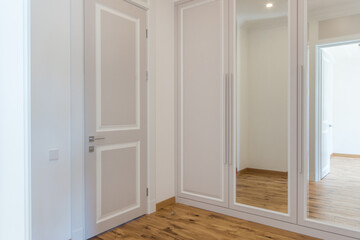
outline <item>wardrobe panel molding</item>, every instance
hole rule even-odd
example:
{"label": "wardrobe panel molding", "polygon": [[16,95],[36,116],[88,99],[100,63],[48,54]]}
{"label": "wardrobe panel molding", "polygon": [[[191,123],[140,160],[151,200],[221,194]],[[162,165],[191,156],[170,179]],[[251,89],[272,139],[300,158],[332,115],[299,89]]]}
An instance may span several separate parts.
{"label": "wardrobe panel molding", "polygon": [[228,1],[220,0],[201,0],[190,2],[177,7],[177,29],[178,41],[177,48],[178,54],[177,63],[178,67],[177,86],[177,143],[178,175],[177,190],[178,196],[221,206],[228,206],[228,172],[225,147],[226,132],[225,119],[226,110],[225,99],[225,77],[227,69],[227,27],[226,12],[228,8]]}

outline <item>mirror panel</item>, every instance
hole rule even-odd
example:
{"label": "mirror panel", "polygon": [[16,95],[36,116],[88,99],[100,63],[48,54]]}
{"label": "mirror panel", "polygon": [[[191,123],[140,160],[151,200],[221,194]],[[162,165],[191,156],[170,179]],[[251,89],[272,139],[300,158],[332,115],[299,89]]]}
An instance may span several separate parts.
{"label": "mirror panel", "polygon": [[307,192],[307,206],[305,215],[308,219],[329,225],[360,231],[360,115],[358,110],[360,101],[360,12],[360,0],[307,0],[308,36],[309,115],[309,149],[308,168],[306,182]]}
{"label": "mirror panel", "polygon": [[236,0],[237,20],[237,100],[237,157],[236,178],[236,203],[283,213],[288,213],[289,125],[289,54],[289,0]]}

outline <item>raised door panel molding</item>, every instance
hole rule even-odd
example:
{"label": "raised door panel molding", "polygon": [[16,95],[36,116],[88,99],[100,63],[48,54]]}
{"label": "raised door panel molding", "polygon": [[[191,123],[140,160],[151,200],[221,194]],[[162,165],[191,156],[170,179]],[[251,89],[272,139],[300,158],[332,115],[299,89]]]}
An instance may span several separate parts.
{"label": "raised door panel molding", "polygon": [[[135,130],[140,129],[140,20],[132,17],[126,14],[96,3],[96,96],[96,118],[97,132],[129,130]],[[126,29],[127,36],[125,39],[122,29]],[[119,104],[113,105],[114,101]],[[121,82],[119,76],[121,76]]]}
{"label": "raised door panel molding", "polygon": [[[140,208],[140,141],[128,143],[111,145],[106,145],[97,147],[96,156],[96,216],[96,222],[100,223],[136,209]],[[118,183],[115,185],[111,184],[114,182]]]}
{"label": "raised door panel molding", "polygon": [[145,9],[149,9],[150,1],[151,0],[124,0],[126,1],[133,4]]}
{"label": "raised door panel molding", "polygon": [[174,0],[174,4],[177,5],[189,2],[193,1],[195,0]]}

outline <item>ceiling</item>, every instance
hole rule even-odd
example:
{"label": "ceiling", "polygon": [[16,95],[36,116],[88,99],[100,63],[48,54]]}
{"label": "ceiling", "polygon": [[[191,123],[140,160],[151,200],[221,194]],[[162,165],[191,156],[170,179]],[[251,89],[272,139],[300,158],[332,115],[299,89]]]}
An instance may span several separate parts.
{"label": "ceiling", "polygon": [[[287,16],[288,10],[288,6],[289,0],[236,0],[237,16],[237,20],[239,23],[243,23],[247,21],[258,20],[262,20],[271,18],[275,18]],[[360,0],[308,0],[308,6],[309,12],[316,12],[328,9],[333,9],[339,6],[343,7],[347,5],[351,6],[355,4],[359,4]],[[266,8],[265,4],[271,2],[275,5],[271,8]]]}
{"label": "ceiling", "polygon": [[265,8],[265,4],[270,1],[266,0],[237,0],[237,18],[238,22],[242,23],[246,21],[265,19],[281,17],[287,15],[288,4],[288,0],[275,0],[271,1],[275,5],[271,9]]}
{"label": "ceiling", "polygon": [[337,6],[340,5],[344,5],[348,4],[357,3],[360,1],[358,0],[308,0],[308,7],[310,11],[315,11],[320,10],[324,8]]}

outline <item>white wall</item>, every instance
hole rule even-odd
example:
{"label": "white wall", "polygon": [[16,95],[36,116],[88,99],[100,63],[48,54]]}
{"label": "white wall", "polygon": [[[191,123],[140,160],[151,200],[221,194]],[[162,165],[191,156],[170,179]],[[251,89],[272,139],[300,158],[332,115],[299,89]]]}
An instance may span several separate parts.
{"label": "white wall", "polygon": [[248,119],[248,103],[249,105],[248,97],[249,99],[248,91],[249,93],[248,84],[248,30],[246,27],[242,27],[238,23],[237,40],[237,73],[238,79],[237,92],[240,94],[237,94],[238,109],[237,113],[238,125],[238,142],[241,144],[238,144],[238,154],[237,169],[241,170],[249,167],[248,162],[248,130],[249,126]]}
{"label": "white wall", "polygon": [[27,126],[28,116],[28,75],[28,23],[28,1],[16,0],[10,1],[0,1],[0,224],[0,239],[24,240],[29,239],[28,218],[29,210],[28,201],[28,147],[28,130]]}
{"label": "white wall", "polygon": [[324,39],[335,38],[335,37],[348,35],[359,34],[360,32],[358,25],[360,21],[360,14],[354,14],[356,15],[351,15],[337,18],[322,20],[324,21],[319,21],[319,39]]}
{"label": "white wall", "polygon": [[[71,171],[70,164],[70,1],[58,0],[49,1],[45,0],[31,0],[31,7],[31,123],[31,130],[32,134],[31,141],[32,161],[31,165],[32,175],[32,240],[59,240],[70,239],[70,175]],[[49,161],[49,149],[59,149],[59,161]]]}
{"label": "white wall", "polygon": [[[247,72],[245,77],[240,72],[240,78],[248,78],[240,81],[240,94],[246,92],[246,98],[240,104],[240,113],[247,114],[247,119],[244,121],[240,115],[240,121],[243,120],[247,132],[247,136],[243,136],[240,148],[247,148],[246,155],[240,157],[247,157],[247,161],[240,158],[240,163],[245,162],[246,165],[240,164],[240,169],[247,167],[252,168],[288,172],[288,75],[289,71],[288,67],[289,63],[288,44],[288,28],[285,21],[274,21],[274,24],[269,24],[269,20],[265,20],[264,24],[257,22],[255,26],[248,26],[247,35]],[[243,60],[240,64],[244,64],[245,59],[242,55]]]}
{"label": "white wall", "polygon": [[[332,54],[332,50],[330,47],[327,51],[333,56],[334,62],[334,78],[333,107],[333,153],[356,154],[360,154],[360,111],[358,110],[360,102],[360,96],[359,92],[360,88],[360,57],[358,57],[360,53],[360,47],[355,44],[354,49],[351,49],[348,56],[339,56],[336,53]],[[344,49],[341,55],[346,55],[346,50]]]}
{"label": "white wall", "polygon": [[175,136],[174,123],[175,119],[174,110],[174,39],[174,4],[172,0],[157,0],[156,5],[156,90],[156,184],[156,202],[160,202],[174,196],[175,195],[174,160],[174,144]]}

